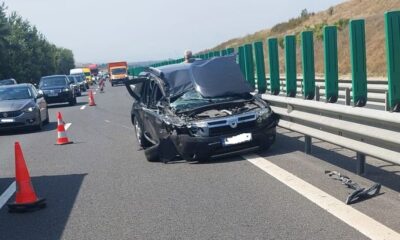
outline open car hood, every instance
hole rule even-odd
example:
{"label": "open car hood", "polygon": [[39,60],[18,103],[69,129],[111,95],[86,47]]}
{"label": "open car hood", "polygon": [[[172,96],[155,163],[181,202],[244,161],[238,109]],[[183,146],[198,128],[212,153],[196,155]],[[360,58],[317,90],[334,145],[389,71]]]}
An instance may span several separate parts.
{"label": "open car hood", "polygon": [[160,72],[160,77],[166,82],[166,94],[171,98],[178,96],[190,90],[194,89],[206,98],[224,97],[227,96],[249,93],[253,91],[254,89],[244,78],[239,66],[236,62],[236,56],[234,55],[229,56],[214,58],[207,60],[197,60],[193,63],[177,64],[159,68]]}

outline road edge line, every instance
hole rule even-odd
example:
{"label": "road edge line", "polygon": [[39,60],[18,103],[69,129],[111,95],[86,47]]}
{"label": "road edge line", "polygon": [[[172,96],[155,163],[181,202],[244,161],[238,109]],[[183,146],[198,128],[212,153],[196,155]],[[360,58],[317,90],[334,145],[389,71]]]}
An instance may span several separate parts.
{"label": "road edge line", "polygon": [[16,190],[16,182],[14,181],[15,182],[11,183],[4,193],[0,196],[0,210],[5,205],[15,192]]}

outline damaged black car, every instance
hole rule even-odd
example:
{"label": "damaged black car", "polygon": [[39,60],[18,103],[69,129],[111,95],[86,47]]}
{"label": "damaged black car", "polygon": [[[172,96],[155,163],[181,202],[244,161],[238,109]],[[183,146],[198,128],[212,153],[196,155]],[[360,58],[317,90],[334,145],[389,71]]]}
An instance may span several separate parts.
{"label": "damaged black car", "polygon": [[277,115],[273,113],[268,103],[256,95],[251,94],[254,90],[245,80],[236,61],[235,56],[227,56],[204,60],[197,60],[191,63],[176,64],[158,68],[149,68],[138,77],[125,83],[128,91],[134,99],[131,114],[131,118],[139,145],[144,149],[147,160],[167,162],[178,158],[190,161],[202,161],[247,150],[267,150],[274,142],[276,137]]}

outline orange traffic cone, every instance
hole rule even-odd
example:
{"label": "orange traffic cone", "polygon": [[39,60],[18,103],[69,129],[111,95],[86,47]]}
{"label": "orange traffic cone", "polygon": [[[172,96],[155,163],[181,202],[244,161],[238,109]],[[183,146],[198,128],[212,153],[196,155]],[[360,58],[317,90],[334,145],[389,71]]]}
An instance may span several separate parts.
{"label": "orange traffic cone", "polygon": [[46,207],[45,199],[40,199],[37,197],[31,182],[31,180],[21,148],[19,142],[15,142],[15,159],[16,181],[16,200],[13,204],[8,204],[9,212],[25,212],[37,210]]}
{"label": "orange traffic cone", "polygon": [[71,144],[74,143],[68,139],[64,126],[65,125],[60,112],[59,111],[57,116],[58,124],[57,130],[58,136],[58,138],[56,144],[56,145],[60,145]]}
{"label": "orange traffic cone", "polygon": [[94,99],[94,96],[92,90],[89,90],[89,106],[96,106]]}

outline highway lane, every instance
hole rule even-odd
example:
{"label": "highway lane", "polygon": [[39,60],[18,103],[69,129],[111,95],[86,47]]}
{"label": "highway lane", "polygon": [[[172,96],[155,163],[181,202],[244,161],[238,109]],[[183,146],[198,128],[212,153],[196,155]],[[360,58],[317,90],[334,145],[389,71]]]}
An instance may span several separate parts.
{"label": "highway lane", "polygon": [[[170,164],[148,163],[136,144],[129,116],[132,100],[124,88],[107,86],[105,94],[95,94],[97,107],[84,107],[88,97],[80,97],[78,106],[70,107],[56,106],[50,109],[52,123],[42,132],[0,135],[0,194],[12,181],[14,170],[13,141],[20,140],[38,195],[47,197],[48,207],[42,211],[21,215],[7,214],[6,207],[0,210],[0,239],[339,239],[368,239],[353,228],[327,212],[239,156],[201,164],[181,162]],[[364,184],[369,184],[371,180],[351,175],[352,164],[347,157],[352,153],[331,154],[325,150],[333,146],[321,143],[314,150],[314,157],[301,154],[301,138],[294,134],[281,131],[276,145],[268,152],[261,154],[272,162],[339,199],[344,199],[348,192],[343,186],[323,175],[325,169],[340,170]],[[353,207],[395,230],[400,231],[398,203],[398,187],[389,183],[399,178],[394,172],[384,188],[385,194]],[[57,111],[62,111],[65,122],[72,123],[68,131],[68,137],[76,143],[66,146],[55,146],[56,137],[55,124]],[[376,178],[383,179],[383,173],[374,168],[377,163],[369,168]]]}

